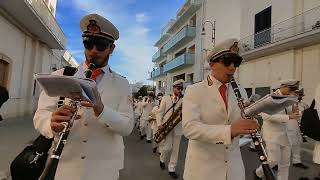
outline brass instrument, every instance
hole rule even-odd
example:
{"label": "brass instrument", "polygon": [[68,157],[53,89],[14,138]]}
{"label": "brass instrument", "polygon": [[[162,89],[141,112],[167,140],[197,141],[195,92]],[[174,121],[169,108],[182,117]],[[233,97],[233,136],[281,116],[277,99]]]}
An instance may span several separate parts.
{"label": "brass instrument", "polygon": [[157,131],[154,136],[154,139],[156,143],[160,143],[174,128],[177,124],[181,122],[182,118],[181,116],[182,114],[182,102],[179,107],[175,110],[165,123],[161,125],[161,126]]}

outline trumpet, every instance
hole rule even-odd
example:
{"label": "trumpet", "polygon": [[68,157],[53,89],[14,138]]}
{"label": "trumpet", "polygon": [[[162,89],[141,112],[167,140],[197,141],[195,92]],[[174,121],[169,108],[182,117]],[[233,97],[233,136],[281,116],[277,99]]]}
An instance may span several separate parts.
{"label": "trumpet", "polygon": [[[39,180],[54,180],[59,161],[60,158],[65,144],[66,144],[68,136],[75,120],[76,120],[77,114],[81,106],[81,99],[72,99],[69,103],[69,105],[75,109],[76,109],[76,111],[73,115],[70,121],[66,123],[64,128],[60,135],[58,142],[56,143],[54,147],[53,152],[50,157],[47,161],[46,165],[40,177],[39,176]],[[85,74],[86,78],[90,78],[92,74],[93,69],[97,68],[96,67],[95,63],[95,59],[91,59],[88,69],[88,70],[85,71]]]}
{"label": "trumpet", "polygon": [[[264,147],[262,138],[259,132],[257,130],[256,132],[251,134],[251,137],[257,151],[259,158],[260,162],[262,163],[262,167],[266,178],[268,180],[276,180],[275,176],[272,171],[269,164],[268,163],[267,158],[267,154]],[[246,115],[244,110],[245,108],[242,96],[241,95],[239,88],[233,77],[232,79],[230,82],[230,83],[237,98],[238,104],[239,107],[241,111],[241,115],[243,119],[251,119],[253,118],[247,115]]]}

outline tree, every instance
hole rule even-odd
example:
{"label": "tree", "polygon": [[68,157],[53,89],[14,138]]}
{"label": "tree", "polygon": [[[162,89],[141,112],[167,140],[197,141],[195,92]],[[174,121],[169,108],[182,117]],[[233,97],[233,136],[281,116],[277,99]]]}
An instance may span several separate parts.
{"label": "tree", "polygon": [[145,97],[143,96],[147,96],[147,91],[154,91],[154,87],[148,85],[144,85],[137,91],[139,92],[133,93],[133,97],[138,98],[140,96]]}

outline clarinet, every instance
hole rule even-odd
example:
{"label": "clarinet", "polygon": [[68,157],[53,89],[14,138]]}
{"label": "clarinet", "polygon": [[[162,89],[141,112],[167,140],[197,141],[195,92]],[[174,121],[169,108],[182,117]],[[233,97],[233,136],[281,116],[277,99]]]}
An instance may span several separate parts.
{"label": "clarinet", "polygon": [[[263,141],[258,131],[256,132],[251,134],[252,141],[253,141],[259,157],[260,162],[262,163],[262,167],[264,172],[264,174],[267,180],[276,180],[275,176],[272,171],[269,165],[267,160],[267,156],[264,145],[263,146]],[[244,110],[245,108],[242,96],[241,95],[239,88],[233,77],[230,83],[236,96],[238,103],[238,105],[241,111],[241,115],[243,119],[251,119],[253,118],[245,114]]]}
{"label": "clarinet", "polygon": [[[46,165],[41,175],[38,180],[54,180],[59,161],[60,158],[65,144],[66,144],[68,136],[73,125],[75,118],[76,120],[78,110],[80,107],[80,99],[76,99],[78,100],[71,100],[69,104],[71,106],[76,109],[76,111],[73,115],[70,121],[66,123],[64,128],[60,135],[59,139],[54,148],[53,151],[52,155],[50,155],[50,158],[48,158]],[[95,59],[92,59],[89,64],[88,68],[85,72],[85,74],[86,78],[90,78],[92,74],[92,72],[96,67],[95,63]]]}

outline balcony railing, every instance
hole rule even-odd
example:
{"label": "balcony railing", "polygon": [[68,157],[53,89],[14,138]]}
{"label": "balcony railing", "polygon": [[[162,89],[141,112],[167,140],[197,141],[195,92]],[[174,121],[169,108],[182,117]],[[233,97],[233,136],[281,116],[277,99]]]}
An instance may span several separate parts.
{"label": "balcony railing", "polygon": [[63,46],[66,44],[66,39],[64,34],[56,20],[52,13],[49,9],[48,7],[43,0],[26,0],[26,3],[30,4],[33,10],[36,11],[39,16],[44,24],[45,24],[55,37]]}
{"label": "balcony railing", "polygon": [[178,30],[187,20],[199,10],[201,6],[202,0],[186,0],[185,4],[179,9],[177,14],[177,18],[176,20],[168,30],[167,32],[171,34]]}
{"label": "balcony railing", "polygon": [[195,27],[187,26],[186,26],[182,29],[175,35],[165,44],[163,48],[163,52],[166,53],[170,51],[172,51],[178,48],[185,43],[191,40],[195,37],[196,31]]}
{"label": "balcony railing", "polygon": [[166,64],[165,64],[163,68],[163,72],[169,72],[183,68],[187,66],[192,65],[194,64],[194,60],[195,58],[194,54],[186,53],[185,53],[172,60]]}
{"label": "balcony railing", "polygon": [[152,57],[152,62],[156,62],[162,58],[163,57],[165,57],[165,55],[162,51],[162,49],[159,49]]}
{"label": "balcony railing", "polygon": [[163,69],[164,68],[160,67],[155,69],[151,72],[151,79],[158,77],[162,75],[164,75],[163,70]]}
{"label": "balcony railing", "polygon": [[320,6],[319,6],[296,16],[290,19],[283,21],[272,26],[272,27],[252,35],[246,37],[241,39],[240,41],[241,53],[245,53],[267,45],[279,42],[293,37],[314,31],[320,29]]}

